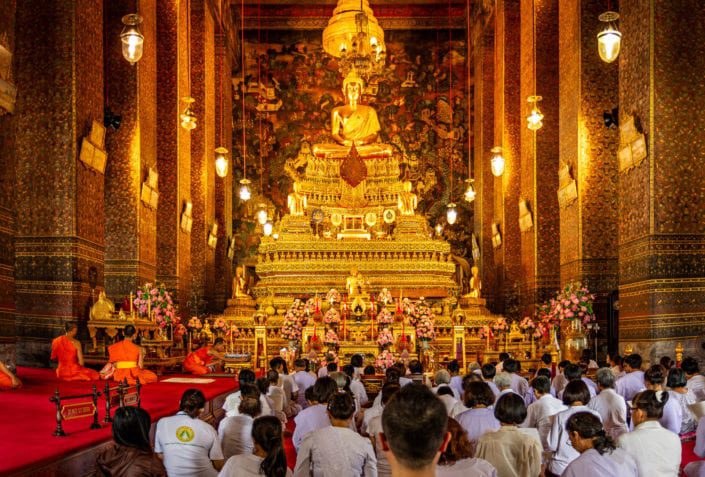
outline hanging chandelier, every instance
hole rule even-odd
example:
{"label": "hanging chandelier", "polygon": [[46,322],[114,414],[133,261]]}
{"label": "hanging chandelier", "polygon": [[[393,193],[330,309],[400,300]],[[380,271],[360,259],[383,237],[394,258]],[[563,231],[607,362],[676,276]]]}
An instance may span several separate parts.
{"label": "hanging chandelier", "polygon": [[215,164],[215,168],[217,175],[221,178],[225,178],[228,173],[228,160],[226,156],[229,152],[227,148],[221,146],[215,149],[216,157]]}
{"label": "hanging chandelier", "polygon": [[386,54],[386,47],[384,39],[384,32],[374,15],[369,5],[369,0],[338,0],[337,6],[323,33],[323,47],[326,52],[339,60],[339,70],[344,77],[353,69],[367,81],[372,77],[381,74],[385,66]]}
{"label": "hanging chandelier", "polygon": [[190,97],[185,97],[181,100],[188,105],[180,116],[181,122],[181,127],[189,131],[195,129],[197,126],[197,119],[192,109],[191,105],[195,102],[194,98]]}
{"label": "hanging chandelier", "polygon": [[142,17],[138,14],[130,14],[122,17],[122,21],[124,27],[120,35],[122,46],[122,53],[124,58],[132,65],[133,65],[140,60],[143,54],[144,35],[140,31],[139,26],[142,22]]}
{"label": "hanging chandelier", "polygon": [[471,203],[475,200],[476,196],[476,192],[474,188],[474,179],[470,178],[464,181],[468,184],[464,194],[464,200],[469,203]]}
{"label": "hanging chandelier", "polygon": [[527,126],[530,130],[535,131],[539,129],[543,126],[542,119],[543,121],[544,116],[541,112],[538,106],[538,102],[542,100],[541,96],[534,95],[529,97],[527,100],[530,104],[533,104],[532,110],[527,118]]}
{"label": "hanging chandelier", "polygon": [[505,160],[502,154],[503,150],[501,147],[497,146],[491,149],[492,154],[491,163],[491,168],[492,174],[496,177],[502,177],[505,167]]}
{"label": "hanging chandelier", "polygon": [[598,46],[598,52],[601,59],[607,63],[611,63],[616,60],[620,52],[621,44],[621,32],[618,30],[616,22],[619,18],[619,14],[612,11],[608,11],[598,16],[599,21],[606,23],[606,28],[597,34]]}
{"label": "hanging chandelier", "polygon": [[449,225],[452,225],[456,223],[458,215],[457,209],[455,203],[450,203],[447,205],[447,209],[446,214],[447,214],[446,218]]}

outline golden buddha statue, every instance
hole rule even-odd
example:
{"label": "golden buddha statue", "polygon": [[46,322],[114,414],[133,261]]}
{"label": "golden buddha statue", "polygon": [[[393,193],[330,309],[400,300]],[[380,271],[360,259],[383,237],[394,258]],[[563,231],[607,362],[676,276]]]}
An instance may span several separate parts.
{"label": "golden buddha statue", "polygon": [[417,195],[412,192],[412,183],[408,180],[403,181],[403,190],[398,195],[398,208],[402,216],[412,216],[415,214],[415,210],[418,205],[418,199]]}
{"label": "golden buddha statue", "polygon": [[364,289],[366,284],[363,276],[359,272],[357,267],[353,266],[349,275],[346,280],[346,289],[349,297],[356,297],[361,296],[365,294]]}
{"label": "golden buddha statue", "polygon": [[520,329],[516,322],[517,321],[513,321],[510,326],[509,338],[510,342],[512,340],[521,340],[524,338],[523,334]]}
{"label": "golden buddha statue", "polygon": [[479,277],[479,269],[477,266],[473,266],[471,270],[472,276],[469,283],[470,291],[466,296],[473,298],[480,298],[482,285],[481,280]]}
{"label": "golden buddha statue", "polygon": [[232,286],[233,290],[232,295],[232,299],[243,297],[250,297],[249,293],[247,279],[245,269],[241,266],[237,266],[235,275],[233,278]]}
{"label": "golden buddha statue", "polygon": [[300,186],[298,182],[294,182],[293,187],[293,192],[288,195],[288,204],[290,215],[295,216],[303,216],[307,205],[306,195],[300,193]]}
{"label": "golden buddha statue", "polygon": [[112,316],[115,311],[115,307],[112,301],[108,299],[104,291],[100,291],[98,301],[91,307],[90,312],[90,319],[100,321],[111,320]]}

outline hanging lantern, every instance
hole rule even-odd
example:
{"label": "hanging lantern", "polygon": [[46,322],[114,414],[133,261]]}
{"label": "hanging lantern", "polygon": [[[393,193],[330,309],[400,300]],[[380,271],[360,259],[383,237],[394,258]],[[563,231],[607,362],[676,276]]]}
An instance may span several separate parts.
{"label": "hanging lantern", "polygon": [[272,235],[273,229],[273,225],[271,222],[267,221],[264,225],[263,223],[263,234],[268,237]]}
{"label": "hanging lantern", "polygon": [[540,129],[543,125],[542,121],[544,117],[540,110],[538,106],[538,102],[542,100],[541,96],[533,95],[535,96],[531,96],[526,100],[533,105],[532,110],[527,118],[528,128],[533,131]]}
{"label": "hanging lantern", "polygon": [[191,108],[191,104],[195,102],[194,98],[189,97],[185,97],[181,100],[188,104],[184,111],[180,116],[181,122],[181,127],[189,131],[195,129],[197,126],[197,121],[196,117]]}
{"label": "hanging lantern", "polygon": [[143,49],[144,37],[141,33],[138,26],[142,21],[142,17],[138,14],[130,14],[122,17],[122,23],[125,25],[120,35],[122,46],[122,53],[125,59],[132,65],[133,65],[140,60],[143,54]]}
{"label": "hanging lantern", "polygon": [[[505,160],[502,154],[502,148],[498,146],[491,149],[491,151],[493,154],[491,160],[491,168],[492,174],[496,177],[501,177],[503,174],[505,166]],[[474,193],[473,196],[474,199]]]}
{"label": "hanging lantern", "polygon": [[447,221],[449,225],[454,225],[457,220],[457,215],[458,215],[455,203],[449,203],[447,206]]}
{"label": "hanging lantern", "polygon": [[258,223],[263,226],[268,222],[268,213],[266,209],[266,205],[264,204],[260,204],[259,203],[258,208],[256,215]]}
{"label": "hanging lantern", "polygon": [[471,203],[475,200],[476,194],[476,192],[474,188],[474,179],[470,178],[464,181],[468,184],[466,190],[464,194],[464,198],[466,202]]}
{"label": "hanging lantern", "polygon": [[225,148],[221,146],[215,149],[216,157],[215,164],[215,168],[217,175],[221,178],[225,178],[228,173],[228,160],[226,156],[229,151]]}
{"label": "hanging lantern", "polygon": [[437,236],[441,236],[441,235],[443,231],[443,226],[439,223],[438,223],[435,228],[435,231]]}
{"label": "hanging lantern", "polygon": [[621,44],[621,33],[618,29],[616,23],[619,17],[619,13],[608,11],[597,17],[601,22],[606,23],[606,28],[597,34],[598,46],[598,52],[601,59],[607,63],[611,63],[616,60],[620,52]]}
{"label": "hanging lantern", "polygon": [[251,181],[245,178],[243,178],[238,182],[242,185],[241,186],[239,190],[239,196],[242,201],[248,201],[251,197],[251,191],[249,185]]}

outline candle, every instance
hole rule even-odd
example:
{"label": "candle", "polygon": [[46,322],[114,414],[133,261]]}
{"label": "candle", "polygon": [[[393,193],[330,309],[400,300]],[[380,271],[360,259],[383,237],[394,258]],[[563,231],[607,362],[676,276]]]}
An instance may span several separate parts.
{"label": "candle", "polygon": [[148,300],[148,320],[151,320],[151,296]]}
{"label": "candle", "polygon": [[130,307],[130,314],[132,314],[133,310],[133,294],[131,291],[130,293],[129,303]]}

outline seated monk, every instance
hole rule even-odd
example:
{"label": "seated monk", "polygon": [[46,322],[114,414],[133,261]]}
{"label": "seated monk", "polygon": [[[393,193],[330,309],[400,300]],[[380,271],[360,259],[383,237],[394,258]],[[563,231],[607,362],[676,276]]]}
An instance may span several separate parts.
{"label": "seated monk", "polygon": [[158,381],[157,375],[151,371],[143,369],[144,353],[143,348],[133,343],[137,331],[133,325],[126,325],[123,332],[124,339],[108,347],[109,357],[109,362],[114,364],[115,370],[113,377],[115,381],[120,382],[127,378],[128,384],[135,384],[138,377],[141,384],[145,384]]}
{"label": "seated monk", "polygon": [[65,335],[55,338],[52,342],[52,347],[51,360],[58,361],[58,366],[56,370],[57,377],[62,380],[71,381],[87,381],[100,379],[100,375],[97,371],[84,367],[84,361],[80,342],[75,337],[78,329],[76,324],[72,323],[66,323],[65,327],[66,331]]}
{"label": "seated monk", "polygon": [[21,382],[16,375],[11,372],[1,360],[0,362],[0,390],[17,388],[22,386]]}
{"label": "seated monk", "polygon": [[212,345],[206,345],[202,346],[197,350],[189,353],[183,363],[184,370],[197,375],[206,374],[210,372],[208,365],[216,361],[222,360],[225,349],[225,343],[223,338],[216,338]]}

